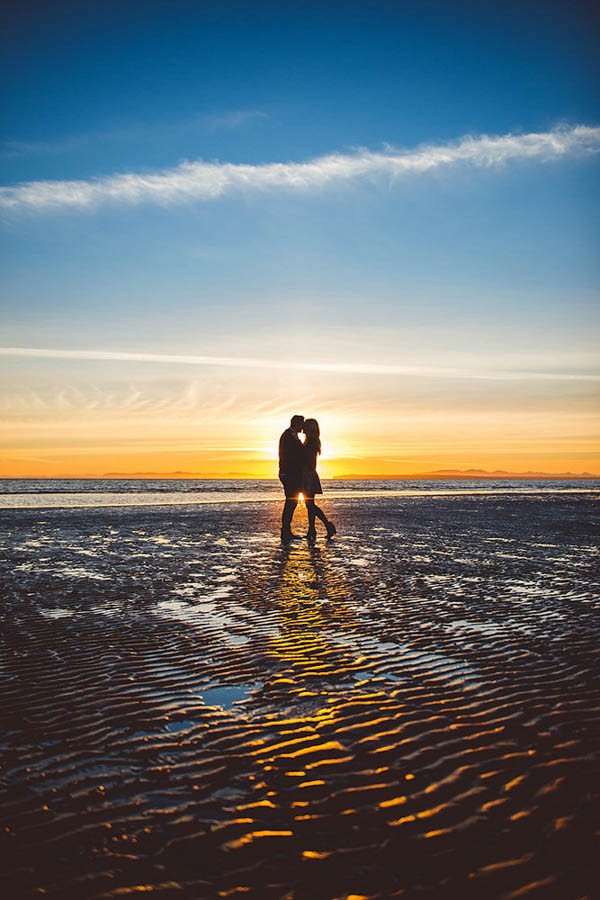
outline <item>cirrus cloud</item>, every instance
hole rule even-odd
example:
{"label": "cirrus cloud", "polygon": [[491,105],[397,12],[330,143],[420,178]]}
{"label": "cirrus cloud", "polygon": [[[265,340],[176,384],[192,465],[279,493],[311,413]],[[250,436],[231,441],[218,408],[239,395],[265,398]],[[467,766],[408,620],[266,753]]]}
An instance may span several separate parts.
{"label": "cirrus cloud", "polygon": [[224,368],[274,370],[285,370],[301,372],[316,372],[372,376],[399,376],[421,378],[447,378],[489,381],[570,381],[595,382],[600,380],[598,372],[531,371],[457,368],[425,365],[411,365],[349,361],[329,362],[307,362],[290,359],[281,359],[175,354],[146,352],[79,349],[0,347],[0,357],[11,357],[25,359],[54,359],[68,361],[143,363]]}
{"label": "cirrus cloud", "polygon": [[545,162],[568,156],[596,153],[600,150],[600,127],[579,125],[571,127],[559,127],[547,132],[493,136],[466,137],[456,142],[438,145],[425,145],[413,150],[388,149],[384,152],[375,152],[364,149],[350,154],[331,154],[303,162],[275,162],[256,165],[204,161],[184,162],[175,167],[152,173],[125,173],[87,180],[35,181],[0,188],[0,209],[40,211],[63,208],[89,208],[105,203],[137,204],[147,202],[168,205],[191,201],[206,201],[237,191],[283,190],[302,191],[323,189],[329,185],[385,176],[392,180],[412,174],[422,174],[440,168],[463,164],[485,167],[499,166],[510,161],[529,160]]}

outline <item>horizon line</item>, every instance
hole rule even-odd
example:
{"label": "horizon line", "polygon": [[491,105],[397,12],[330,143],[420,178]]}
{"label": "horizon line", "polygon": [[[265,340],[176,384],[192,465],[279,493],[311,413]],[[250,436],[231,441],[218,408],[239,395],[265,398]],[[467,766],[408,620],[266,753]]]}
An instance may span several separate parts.
{"label": "horizon line", "polygon": [[[533,471],[515,472],[504,470],[462,469],[439,469],[420,472],[381,474],[373,473],[365,474],[347,473],[323,478],[324,481],[345,480],[391,480],[406,479],[437,480],[446,478],[497,479],[520,479],[524,480],[547,479],[600,479],[600,474],[585,472],[561,472],[557,473]],[[59,475],[0,476],[0,480],[99,480],[108,479],[123,480],[138,479],[161,480],[165,479],[176,480],[266,480],[278,482],[278,476],[254,475],[242,472],[234,472],[225,474],[211,473],[204,474],[178,470],[167,472],[140,471],[134,472],[107,472],[100,474],[72,475],[67,473]]]}

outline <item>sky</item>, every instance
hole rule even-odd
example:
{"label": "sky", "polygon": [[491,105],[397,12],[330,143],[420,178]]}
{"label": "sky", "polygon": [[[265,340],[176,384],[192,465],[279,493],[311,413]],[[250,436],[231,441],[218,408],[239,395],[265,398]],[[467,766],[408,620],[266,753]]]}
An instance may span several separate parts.
{"label": "sky", "polygon": [[203,475],[276,476],[277,439],[295,412],[318,418],[321,425],[323,476],[408,474],[447,469],[600,473],[598,410],[598,175],[600,168],[599,15],[591,2],[330,2],[266,3],[111,0],[43,3],[11,0],[2,9],[0,169],[1,315],[0,354],[0,475],[6,477],[188,472]]}

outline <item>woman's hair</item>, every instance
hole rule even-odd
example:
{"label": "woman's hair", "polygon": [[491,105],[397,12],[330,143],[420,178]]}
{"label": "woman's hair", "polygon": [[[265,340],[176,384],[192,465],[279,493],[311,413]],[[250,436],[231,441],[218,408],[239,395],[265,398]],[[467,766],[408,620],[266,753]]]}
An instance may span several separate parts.
{"label": "woman's hair", "polygon": [[320,430],[318,420],[310,418],[305,420],[304,425],[304,432],[308,443],[315,443],[319,455],[321,451]]}

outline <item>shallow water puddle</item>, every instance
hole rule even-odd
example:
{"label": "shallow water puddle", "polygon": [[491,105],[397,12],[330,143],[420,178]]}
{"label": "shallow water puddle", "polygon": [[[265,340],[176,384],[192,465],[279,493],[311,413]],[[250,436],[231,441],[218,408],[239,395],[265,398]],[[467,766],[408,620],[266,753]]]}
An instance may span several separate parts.
{"label": "shallow water puddle", "polygon": [[325,634],[327,639],[333,644],[335,644],[350,648],[356,652],[358,649],[358,644],[357,639],[354,635],[350,635],[342,633],[337,633],[332,631],[326,630]]}
{"label": "shallow water puddle", "polygon": [[396,652],[398,648],[398,644],[394,642],[382,641],[374,639],[374,645],[377,651],[385,653],[391,653]]}
{"label": "shallow water puddle", "polygon": [[[374,675],[394,681],[403,680],[414,675],[415,670],[421,671],[429,677],[442,678],[450,684],[459,684],[466,688],[480,687],[481,681],[477,671],[463,661],[437,653],[416,651],[407,644],[379,640],[373,636],[368,636],[331,634],[330,638],[332,642],[365,654],[374,653],[372,662],[376,664],[369,677]],[[400,675],[398,671],[388,671],[378,666],[385,666],[385,662],[395,664],[404,671]],[[362,673],[355,673],[353,677],[363,677]]]}
{"label": "shallow water puddle", "polygon": [[199,582],[198,584],[192,582],[172,589],[171,593],[183,597],[191,597],[195,596],[198,592],[202,590],[202,586]]}
{"label": "shallow water puddle", "polygon": [[460,682],[461,686],[477,688],[481,686],[481,677],[477,671],[463,661],[444,655],[431,652],[422,652],[416,651],[407,644],[398,644],[398,648],[402,655],[400,660],[408,669],[429,670],[426,675],[446,679],[451,683]]}
{"label": "shallow water puddle", "polygon": [[[244,607],[240,604],[230,600],[218,604],[217,599],[225,600],[231,588],[222,587],[200,599],[195,603],[174,599],[159,601],[154,610],[159,614],[199,628],[218,630],[224,643],[234,647],[241,647],[251,642],[253,637],[259,636],[264,638],[278,633],[278,625],[267,617]],[[252,635],[244,634],[242,630],[247,630],[249,622],[252,630]]]}
{"label": "shallow water puddle", "polygon": [[107,617],[119,617],[121,618],[129,614],[135,616],[136,612],[129,609],[126,600],[125,602],[121,600],[122,601],[110,601],[101,606],[95,606],[90,609],[90,613]]}
{"label": "shallow water puddle", "polygon": [[37,570],[40,571],[50,572],[53,576],[65,576],[71,578],[81,578],[90,579],[96,581],[104,581],[109,580],[109,576],[105,574],[93,571],[80,566],[71,566],[67,565]]}
{"label": "shallow water puddle", "polygon": [[223,639],[228,643],[233,646],[243,646],[251,641],[251,637],[241,634],[235,633],[223,634]]}
{"label": "shallow water puddle", "polygon": [[209,706],[218,706],[225,710],[231,709],[234,704],[238,704],[248,699],[252,692],[256,689],[257,685],[253,685],[219,686],[201,690],[201,696],[204,702]]}
{"label": "shallow water puddle", "polygon": [[176,721],[171,721],[165,725],[165,730],[170,733],[178,733],[183,731],[187,731],[194,727],[198,726],[198,721],[193,719],[183,719]]}
{"label": "shallow water puddle", "polygon": [[501,636],[508,637],[515,632],[531,636],[536,634],[535,629],[526,626],[514,619],[508,618],[502,623],[495,623],[491,622],[485,623],[473,622],[466,619],[458,619],[445,624],[445,629],[451,632],[455,630],[459,635],[471,633],[478,633],[495,637]]}
{"label": "shallow water puddle", "polygon": [[53,609],[40,609],[39,611],[41,615],[47,618],[53,619],[57,619],[69,617],[73,617],[76,611],[63,608],[55,608]]}
{"label": "shallow water puddle", "polygon": [[466,619],[457,619],[444,625],[446,629],[452,631],[467,631],[478,632],[485,634],[498,635],[512,629],[514,625],[508,623],[504,624],[484,623],[473,622]]}
{"label": "shallow water puddle", "polygon": [[[170,593],[184,597],[189,597],[196,596],[199,603],[204,603],[223,598],[228,597],[231,592],[232,587],[228,585],[223,585],[211,591],[200,596],[200,592],[205,589],[202,583],[191,581],[172,589]],[[163,601],[161,606],[171,601]],[[218,581],[222,581],[226,578],[219,578]]]}
{"label": "shallow water puddle", "polygon": [[231,592],[232,586],[224,585],[218,588],[217,588],[205,597],[206,600],[213,600],[228,597]]}

